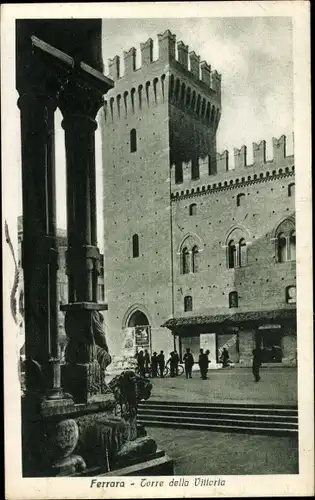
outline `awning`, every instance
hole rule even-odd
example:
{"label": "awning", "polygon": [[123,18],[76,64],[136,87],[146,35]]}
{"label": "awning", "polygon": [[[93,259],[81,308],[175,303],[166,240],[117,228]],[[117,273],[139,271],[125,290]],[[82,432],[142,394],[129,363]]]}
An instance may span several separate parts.
{"label": "awning", "polygon": [[176,328],[209,325],[233,325],[235,326],[241,323],[254,322],[261,322],[292,321],[296,321],[296,308],[286,309],[264,311],[242,312],[227,314],[193,316],[178,317],[170,319],[163,324],[162,326],[172,330]]}

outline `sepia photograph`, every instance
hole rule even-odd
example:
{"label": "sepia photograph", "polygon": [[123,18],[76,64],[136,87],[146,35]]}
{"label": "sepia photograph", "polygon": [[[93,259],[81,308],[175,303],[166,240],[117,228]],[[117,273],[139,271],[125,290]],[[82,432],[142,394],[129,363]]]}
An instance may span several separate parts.
{"label": "sepia photograph", "polygon": [[[224,496],[230,477],[251,476],[252,497],[269,493],[257,487],[257,480],[304,479],[304,494],[314,489],[312,429],[312,388],[311,189],[310,141],[301,146],[300,105],[297,100],[297,20],[291,11],[244,13],[238,1],[221,15],[210,12],[219,2],[199,4],[201,15],[194,15],[194,7],[186,1],[187,15],[174,16],[176,3],[169,3],[155,17],[129,6],[131,15],[106,15],[106,8],[98,14],[53,15],[46,4],[46,15],[16,13],[10,19],[12,43],[6,107],[10,116],[3,164],[4,336],[6,406],[6,432],[11,434],[5,458],[21,462],[19,484],[34,479],[37,486],[20,496],[7,488],[7,498],[74,498],[71,488],[57,497],[58,479],[85,487],[75,498],[99,498],[105,493],[110,498],[174,496]],[[305,137],[310,134],[306,101]],[[10,413],[17,422],[12,439]],[[282,494],[289,494],[291,486],[282,485]],[[3,35],[2,50],[10,38]]]}

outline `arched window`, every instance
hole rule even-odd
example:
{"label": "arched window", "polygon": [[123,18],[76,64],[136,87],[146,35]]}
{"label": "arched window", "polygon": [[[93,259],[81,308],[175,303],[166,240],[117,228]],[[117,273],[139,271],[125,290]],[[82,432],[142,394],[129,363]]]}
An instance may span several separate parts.
{"label": "arched window", "polygon": [[134,114],[135,108],[135,92],[136,92],[135,88],[132,88],[131,91],[131,99],[132,111]]}
{"label": "arched window", "polygon": [[237,206],[238,207],[242,205],[245,200],[245,194],[243,193],[239,193],[236,198]]}
{"label": "arched window", "polygon": [[278,236],[277,242],[278,262],[281,263],[285,262],[288,260],[287,251],[287,241],[285,236],[284,233],[280,233]]}
{"label": "arched window", "polygon": [[196,156],[195,155],[192,159],[191,168],[191,176],[192,180],[196,180],[199,179],[200,175],[199,168],[199,158]]}
{"label": "arched window", "polygon": [[274,239],[276,247],[275,251],[276,257],[276,262],[281,263],[286,262],[292,260],[293,262],[296,258],[296,248],[295,231],[295,227],[294,218],[290,217],[282,221],[276,230]]}
{"label": "arched window", "polygon": [[196,110],[196,114],[199,115],[200,113],[201,100],[201,96],[199,95],[198,94],[197,103]]}
{"label": "arched window", "polygon": [[191,98],[191,91],[190,87],[187,88],[186,101],[186,106],[190,106]]}
{"label": "arched window", "polygon": [[176,79],[175,90],[175,98],[177,102],[179,100],[180,90],[180,80],[178,79]]}
{"label": "arched window", "polygon": [[231,269],[236,267],[237,252],[236,247],[234,240],[231,240],[228,245],[228,267]]}
{"label": "arched window", "polygon": [[134,234],[132,238],[132,248],[133,258],[139,257],[139,238],[138,234]]}
{"label": "arched window", "polygon": [[143,86],[141,85],[139,85],[138,90],[139,106],[140,110],[142,107],[142,96]]}
{"label": "arched window", "polygon": [[233,291],[229,293],[229,308],[237,308],[238,306],[238,292],[234,291]]}
{"label": "arched window", "polygon": [[245,266],[246,264],[247,253],[246,248],[246,242],[244,238],[241,238],[239,242],[239,267]]}
{"label": "arched window", "polygon": [[289,238],[289,259],[292,261],[296,260],[296,238],[295,231],[291,231]]}
{"label": "arched window", "polygon": [[176,184],[184,182],[183,181],[183,170],[182,163],[181,161],[177,161],[175,164],[175,182]]}
{"label": "arched window", "polygon": [[169,92],[169,99],[172,100],[174,89],[174,75],[171,75],[170,79]]}
{"label": "arched window", "polygon": [[118,117],[120,117],[121,101],[121,96],[119,93],[117,96],[117,105]]}
{"label": "arched window", "polygon": [[192,296],[185,296],[184,299],[184,310],[185,312],[192,311],[193,307],[192,302]]}
{"label": "arched window", "polygon": [[124,93],[124,103],[125,111],[125,115],[127,115],[128,111],[128,93],[126,90]]}
{"label": "arched window", "polygon": [[192,250],[192,272],[194,273],[198,272],[199,266],[199,260],[200,254],[197,246],[195,245]]}
{"label": "arched window", "polygon": [[205,97],[202,101],[201,114],[202,117],[204,118],[206,106],[206,102]]}
{"label": "arched window", "polygon": [[132,153],[137,151],[137,136],[136,129],[132,129],[130,132],[130,152]]}
{"label": "arched window", "polygon": [[147,104],[149,107],[150,103],[150,82],[148,82],[150,81],[146,82],[145,89],[146,87],[146,94]]}
{"label": "arched window", "polygon": [[156,104],[157,102],[157,92],[158,78],[155,78],[153,81],[154,96],[155,102]]}
{"label": "arched window", "polygon": [[288,190],[288,197],[294,197],[295,195],[295,183],[291,183],[290,185],[289,183]]}
{"label": "arched window", "polygon": [[196,97],[196,93],[194,90],[192,94],[191,105],[191,109],[193,113],[195,109]]}
{"label": "arched window", "polygon": [[197,213],[197,205],[194,203],[190,205],[189,208],[189,215],[192,216],[196,215]]}
{"label": "arched window", "polygon": [[182,251],[182,273],[185,274],[189,274],[190,270],[190,253],[187,247],[185,247]]}

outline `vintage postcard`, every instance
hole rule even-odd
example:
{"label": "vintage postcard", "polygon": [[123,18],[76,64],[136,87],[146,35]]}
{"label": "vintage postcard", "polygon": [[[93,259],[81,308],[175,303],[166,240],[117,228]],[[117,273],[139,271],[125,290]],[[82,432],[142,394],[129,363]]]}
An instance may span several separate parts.
{"label": "vintage postcard", "polygon": [[111,498],[310,496],[314,493],[314,445],[311,139],[310,116],[310,19],[308,2],[261,2],[171,2],[2,5],[1,9],[2,183],[5,434],[5,487],[7,500]]}

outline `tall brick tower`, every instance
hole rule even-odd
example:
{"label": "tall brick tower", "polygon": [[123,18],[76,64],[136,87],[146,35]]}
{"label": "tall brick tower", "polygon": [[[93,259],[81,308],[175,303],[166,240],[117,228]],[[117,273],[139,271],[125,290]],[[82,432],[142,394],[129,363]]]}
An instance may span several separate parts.
{"label": "tall brick tower", "polygon": [[216,134],[221,112],[221,76],[203,61],[182,42],[178,42],[176,56],[176,37],[168,30],[158,36],[159,55],[157,60],[153,60],[153,40],[149,39],[141,45],[141,67],[136,69],[136,48],[124,53],[124,74],[120,75],[120,58],[116,55],[109,63],[109,75],[115,82],[115,87],[108,92],[104,110],[104,197],[105,283],[108,306],[108,338],[112,352],[120,354],[125,328],[137,326],[148,326],[150,337],[149,347],[152,352],[163,349],[168,353],[173,347],[173,339],[168,329],[160,326],[173,314],[174,304],[172,218],[171,209],[171,178],[175,176],[175,182],[182,183],[184,170],[189,168],[192,179],[199,179],[199,158],[208,165],[209,175],[216,173]]}

